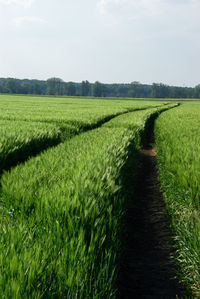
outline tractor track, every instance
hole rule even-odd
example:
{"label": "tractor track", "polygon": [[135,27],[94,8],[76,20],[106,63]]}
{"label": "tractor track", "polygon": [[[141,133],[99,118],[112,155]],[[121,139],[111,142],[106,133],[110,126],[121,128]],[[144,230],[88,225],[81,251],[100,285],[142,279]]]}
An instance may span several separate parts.
{"label": "tractor track", "polygon": [[154,123],[153,122],[146,132],[145,141],[140,152],[140,160],[141,166],[137,177],[132,187],[133,191],[133,195],[129,202],[125,217],[126,221],[125,226],[126,228],[123,237],[123,250],[122,259],[119,271],[119,279],[118,284],[119,288],[118,298],[122,299],[139,298],[185,298],[183,289],[179,284],[176,277],[176,267],[173,263],[173,237],[170,228],[169,219],[166,214],[165,207],[160,188],[157,165],[157,153],[153,146],[154,142],[154,130],[153,132]]}

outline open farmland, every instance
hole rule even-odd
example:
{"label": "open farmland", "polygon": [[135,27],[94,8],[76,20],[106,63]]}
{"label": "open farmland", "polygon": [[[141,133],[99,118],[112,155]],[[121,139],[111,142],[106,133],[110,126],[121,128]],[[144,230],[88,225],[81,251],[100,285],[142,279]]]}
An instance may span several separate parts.
{"label": "open farmland", "polygon": [[172,226],[175,231],[176,241],[175,245],[177,250],[176,254],[176,258],[181,269],[179,277],[187,286],[192,289],[198,298],[200,295],[200,187],[199,183],[200,171],[200,103],[186,103],[172,111],[168,111],[161,115],[156,122],[155,132],[158,151],[158,159],[161,185],[168,212],[170,214]]}
{"label": "open farmland", "polygon": [[0,162],[1,160],[0,173],[4,169],[6,169],[15,164],[24,160],[31,155],[36,154],[48,147],[55,145],[75,135],[87,130],[98,127],[105,122],[120,114],[126,113],[130,111],[145,109],[151,106],[158,106],[162,103],[153,103],[145,102],[143,103],[126,101],[125,105],[122,101],[111,101],[111,103],[107,101],[94,100],[72,99],[54,98],[14,96],[2,96],[0,104],[0,140],[1,144],[0,153]]}
{"label": "open farmland", "polygon": [[[197,141],[198,123],[200,108],[198,103],[183,103],[180,107],[178,104],[155,101],[101,100],[87,99],[9,96],[0,96],[1,148],[0,152],[1,170],[3,174],[1,179],[0,220],[1,241],[0,260],[1,267],[0,282],[0,294],[5,298],[118,298],[118,278],[123,250],[122,236],[126,230],[124,218],[130,201],[137,201],[136,185],[141,163],[140,150],[146,140],[156,117],[156,142],[158,149],[159,169],[161,184],[176,239],[178,262],[181,268],[180,273],[187,271],[186,280],[180,275],[180,280],[187,285],[188,293],[192,290],[197,293],[199,289],[199,233],[200,229],[198,209],[199,205],[197,176],[199,169],[198,157],[195,165],[190,153],[186,156],[186,150],[192,151]],[[184,208],[185,213],[181,214],[183,207],[176,198],[178,193],[180,202],[185,200],[184,195],[188,195]],[[182,221],[183,217],[185,226],[184,237],[180,235]],[[186,169],[182,168],[182,159],[187,159]],[[185,127],[186,122],[188,128],[183,131],[181,124]],[[178,169],[178,174],[170,175]],[[187,221],[192,214],[192,221]],[[190,271],[192,265],[194,270]]]}

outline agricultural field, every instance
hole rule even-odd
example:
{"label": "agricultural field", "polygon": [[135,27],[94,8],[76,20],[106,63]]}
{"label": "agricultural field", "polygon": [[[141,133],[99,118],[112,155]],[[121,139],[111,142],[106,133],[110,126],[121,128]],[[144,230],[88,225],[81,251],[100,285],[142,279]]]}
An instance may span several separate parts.
{"label": "agricultural field", "polygon": [[117,298],[117,282],[121,252],[125,210],[130,196],[128,189],[129,180],[136,178],[140,165],[140,150],[147,131],[156,118],[155,134],[158,154],[159,175],[168,213],[170,214],[177,241],[177,259],[183,272],[187,269],[187,279],[179,278],[197,293],[199,286],[199,239],[200,221],[198,209],[199,205],[199,188],[197,179],[199,168],[198,151],[193,148],[199,144],[198,134],[200,107],[198,103],[184,103],[179,106],[175,103],[160,101],[148,101],[112,100],[14,96],[0,96],[0,162],[1,179],[0,208],[0,292],[2,298]]}
{"label": "agricultural field", "polygon": [[77,127],[85,127],[97,124],[108,117],[116,116],[118,114],[134,110],[147,108],[149,107],[162,105],[166,102],[160,102],[156,101],[152,102],[146,101],[133,101],[125,100],[127,101],[113,100],[85,99],[63,98],[24,96],[9,96],[1,96],[0,105],[1,110],[0,113],[0,119],[8,120],[33,121],[56,123],[61,123],[73,125]]}
{"label": "agricultural field", "polygon": [[157,119],[155,127],[156,142],[158,151],[158,160],[160,175],[161,186],[169,215],[170,214],[172,226],[175,232],[176,238],[176,258],[180,267],[181,271],[179,275],[180,280],[189,288],[193,288],[194,296],[200,297],[200,186],[199,182],[200,172],[200,103],[185,103],[176,109],[165,112]]}
{"label": "agricultural field", "polygon": [[1,96],[0,107],[0,140],[1,144],[0,151],[0,173],[5,169],[9,169],[11,166],[23,161],[30,156],[38,153],[46,148],[57,144],[82,132],[99,126],[105,122],[116,116],[126,112],[148,108],[150,106],[158,106],[162,104],[156,103],[149,104],[147,101],[142,104],[138,102],[132,103],[126,100],[126,104],[120,101],[114,102],[103,101],[103,104],[98,100],[67,99],[57,98],[56,99],[50,98],[15,96]]}

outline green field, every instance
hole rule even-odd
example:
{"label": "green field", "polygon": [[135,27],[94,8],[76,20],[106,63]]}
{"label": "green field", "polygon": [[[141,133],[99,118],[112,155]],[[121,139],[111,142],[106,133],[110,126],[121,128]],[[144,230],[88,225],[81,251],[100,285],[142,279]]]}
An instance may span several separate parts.
{"label": "green field", "polygon": [[155,128],[156,138],[156,142],[158,149],[158,158],[161,184],[167,206],[167,210],[171,217],[172,226],[176,233],[176,243],[177,255],[176,257],[181,268],[180,278],[188,287],[193,289],[196,294],[200,296],[200,187],[199,183],[200,167],[200,104],[194,103],[192,104],[186,103],[174,110],[168,111],[164,113],[157,119]]}
{"label": "green field", "polygon": [[129,196],[127,189],[130,178],[134,180],[139,170],[139,151],[148,129],[156,117],[155,128],[156,146],[158,150],[158,162],[161,185],[176,240],[176,260],[180,267],[179,278],[195,295],[200,292],[200,238],[199,191],[198,177],[200,170],[200,157],[199,153],[200,139],[200,103],[184,102],[179,106],[174,102],[166,101],[121,100],[47,97],[9,96],[0,96],[0,171],[1,175],[0,212],[0,292],[2,298],[117,298],[117,281],[121,252],[121,237],[123,233],[124,214]]}

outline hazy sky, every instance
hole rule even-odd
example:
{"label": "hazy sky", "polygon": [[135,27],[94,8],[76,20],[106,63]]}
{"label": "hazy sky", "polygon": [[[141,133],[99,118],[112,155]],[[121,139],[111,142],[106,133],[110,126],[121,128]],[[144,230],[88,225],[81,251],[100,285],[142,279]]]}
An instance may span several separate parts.
{"label": "hazy sky", "polygon": [[8,77],[46,79],[53,76],[61,78],[66,81],[74,81],[79,82],[86,79],[91,82],[98,81],[110,83],[139,81],[143,83],[161,82],[169,85],[194,86],[200,83],[200,0],[0,0],[0,77]]}

